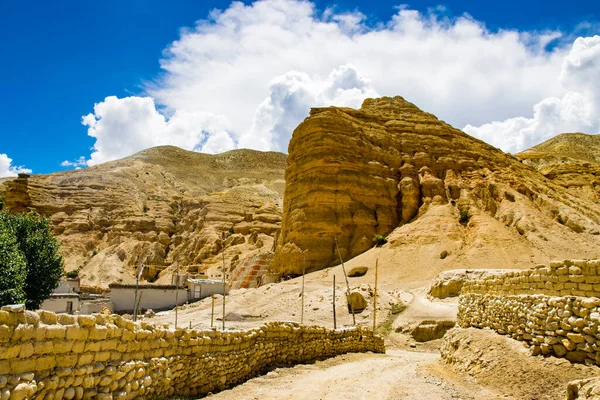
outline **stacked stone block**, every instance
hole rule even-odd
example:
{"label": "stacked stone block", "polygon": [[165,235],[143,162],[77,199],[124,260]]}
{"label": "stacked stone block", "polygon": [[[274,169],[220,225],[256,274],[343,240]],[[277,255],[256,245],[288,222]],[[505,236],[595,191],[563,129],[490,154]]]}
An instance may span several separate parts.
{"label": "stacked stone block", "polygon": [[26,311],[21,307],[4,307],[0,313],[0,400],[44,399],[55,400],[161,398],[172,396],[197,396],[231,387],[259,374],[271,365],[289,365],[321,359],[349,352],[384,352],[383,339],[362,327],[339,330],[330,330],[316,326],[304,326],[288,323],[268,323],[260,328],[242,331],[228,331],[179,329],[175,330],[142,322],[134,323],[117,315],[74,316],[43,311],[34,312]]}
{"label": "stacked stone block", "polygon": [[498,294],[509,294],[513,295],[526,294],[543,294],[551,296],[575,296],[600,297],[600,260],[587,261],[583,260],[552,261],[547,265],[540,265],[532,269],[511,272],[465,282],[461,293]]}
{"label": "stacked stone block", "polygon": [[524,271],[518,271],[467,282],[463,287],[459,300],[458,324],[463,327],[489,328],[499,333],[527,343],[532,348],[532,353],[565,357],[571,361],[585,363],[591,365],[600,365],[600,334],[599,330],[600,318],[600,283],[600,261],[574,261],[566,260]]}

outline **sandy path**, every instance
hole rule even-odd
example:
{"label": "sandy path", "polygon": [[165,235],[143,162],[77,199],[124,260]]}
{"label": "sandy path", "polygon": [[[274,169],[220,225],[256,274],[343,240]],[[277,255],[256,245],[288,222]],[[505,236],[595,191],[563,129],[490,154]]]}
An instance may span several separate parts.
{"label": "sandy path", "polygon": [[488,399],[497,397],[490,393],[480,393],[474,398],[471,390],[443,381],[439,378],[421,371],[421,367],[436,364],[440,354],[395,350],[388,350],[387,354],[346,354],[312,364],[300,365],[290,368],[279,368],[265,375],[250,380],[243,384],[215,395],[210,398],[225,400],[256,399],[342,399],[346,400],[361,399],[405,399],[409,400],[436,399]]}

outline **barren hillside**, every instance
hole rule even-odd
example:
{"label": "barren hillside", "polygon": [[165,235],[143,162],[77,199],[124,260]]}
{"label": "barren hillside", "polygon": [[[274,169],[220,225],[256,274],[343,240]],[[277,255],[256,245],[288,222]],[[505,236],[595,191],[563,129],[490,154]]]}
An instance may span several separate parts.
{"label": "barren hillside", "polygon": [[155,279],[159,271],[168,266],[200,265],[200,269],[209,268],[220,261],[221,232],[227,232],[227,259],[235,261],[248,255],[271,251],[275,233],[280,226],[284,171],[286,156],[280,153],[237,150],[217,155],[210,155],[187,151],[175,147],[165,146],[146,150],[124,159],[80,170],[6,180],[0,188],[6,198],[6,207],[15,211],[33,209],[50,217],[55,233],[62,242],[67,271],[81,267],[81,276],[85,284],[106,286],[113,281],[133,282],[135,267],[142,263],[151,266],[146,275],[148,279]]}
{"label": "barren hillside", "polygon": [[[312,109],[309,117],[297,127],[290,141],[281,235],[275,257],[275,268],[284,273],[300,273],[305,258],[307,270],[317,270],[340,263],[334,242],[337,237],[342,258],[372,266],[378,253],[382,268],[390,274],[385,277],[394,281],[428,281],[442,270],[456,268],[525,268],[554,259],[599,257],[600,241],[600,206],[589,198],[573,192],[559,182],[553,182],[532,167],[507,154],[452,127],[400,97],[365,100],[359,110],[334,107]],[[371,250],[375,235],[386,236],[388,241],[380,250]]]}
{"label": "barren hillside", "polygon": [[600,200],[600,135],[591,135],[580,133],[563,133],[545,142],[531,148],[516,155],[522,162],[535,168],[547,178],[567,189],[571,193],[587,201],[598,204]]}

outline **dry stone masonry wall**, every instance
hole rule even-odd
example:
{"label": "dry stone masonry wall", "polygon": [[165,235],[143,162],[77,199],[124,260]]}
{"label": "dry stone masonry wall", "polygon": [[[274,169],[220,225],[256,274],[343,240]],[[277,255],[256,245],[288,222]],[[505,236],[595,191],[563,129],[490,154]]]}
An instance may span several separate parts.
{"label": "dry stone masonry wall", "polygon": [[271,365],[289,365],[321,359],[349,352],[385,352],[383,339],[364,328],[330,330],[315,326],[302,326],[290,323],[268,323],[260,328],[243,331],[202,331],[183,329],[174,330],[141,322],[134,323],[117,315],[74,316],[43,311],[34,312],[26,311],[20,307],[8,306],[0,310],[0,400],[42,399],[55,400],[161,398],[172,396],[197,396],[224,389],[242,382],[262,372]]}
{"label": "dry stone masonry wall", "polygon": [[477,280],[472,280],[465,283],[462,290],[463,293],[495,294],[545,294],[551,296],[577,296],[600,297],[600,260],[587,261],[583,260],[551,261],[547,266],[541,265],[529,270],[516,271],[498,275],[490,276]]}
{"label": "dry stone masonry wall", "polygon": [[501,334],[506,334],[531,346],[533,355],[541,354],[565,357],[571,361],[600,365],[600,334],[599,330],[600,316],[600,283],[600,261],[566,261],[555,262],[526,271],[510,272],[504,275],[493,276],[465,283],[459,301],[458,324],[463,327],[489,328]]}

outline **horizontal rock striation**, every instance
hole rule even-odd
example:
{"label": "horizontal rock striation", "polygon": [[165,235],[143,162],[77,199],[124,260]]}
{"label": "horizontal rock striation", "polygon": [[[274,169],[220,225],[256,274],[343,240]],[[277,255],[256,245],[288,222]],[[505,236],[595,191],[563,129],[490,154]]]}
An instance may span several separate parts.
{"label": "horizontal rock striation", "polygon": [[591,135],[580,133],[562,133],[545,142],[535,146],[516,155],[524,163],[535,168],[548,179],[565,188],[574,195],[595,203],[600,202],[600,135]]}
{"label": "horizontal rock striation", "polygon": [[[431,209],[446,205],[454,207],[454,222],[437,218],[436,225],[425,227],[435,236],[436,230],[445,225],[457,239],[463,236],[458,216],[464,214],[461,224],[467,226],[470,216],[488,214],[501,224],[486,222],[487,226],[498,231],[503,224],[507,232],[501,234],[502,239],[524,247],[537,255],[540,249],[548,249],[551,254],[558,248],[561,254],[580,247],[576,233],[600,234],[600,209],[597,204],[569,195],[563,187],[551,183],[538,172],[509,155],[452,127],[400,97],[365,100],[360,110],[333,107],[312,109],[309,116],[294,131],[289,147],[283,210],[282,229],[274,259],[274,269],[281,273],[301,274],[303,263],[309,272],[340,263],[334,242],[337,237],[342,258],[347,261],[373,247],[375,235],[386,236],[398,227],[419,220]],[[463,243],[452,244],[452,250],[459,250],[474,240],[467,235],[460,239]],[[389,245],[398,246],[401,238],[393,237]],[[470,235],[485,238],[488,232],[481,231]],[[598,242],[597,238],[585,239]],[[425,240],[426,233],[419,234]]]}
{"label": "horizontal rock striation", "polygon": [[176,264],[185,267],[193,265],[206,269],[219,263],[222,249],[221,234],[226,233],[227,259],[271,251],[276,233],[280,228],[284,170],[287,157],[282,153],[236,150],[218,155],[211,155],[186,151],[175,147],[165,146],[146,150],[127,158],[84,169],[45,175],[24,176],[4,182],[0,188],[6,199],[6,208],[13,211],[34,210],[50,218],[54,233],[61,240],[67,271],[80,267],[83,284],[106,287],[111,282],[133,283],[136,267],[142,263],[149,266],[147,279],[153,280],[164,269]]}
{"label": "horizontal rock striation", "polygon": [[16,309],[3,308],[0,312],[0,395],[2,399],[20,400],[27,399],[99,399],[103,400],[143,398],[156,399],[172,396],[199,396],[231,387],[263,372],[272,365],[290,365],[317,360],[349,352],[385,352],[383,339],[367,329],[361,327],[339,330],[330,330],[316,326],[304,326],[288,323],[268,323],[260,328],[243,331],[202,331],[187,329],[170,329],[145,323],[134,323],[117,315],[74,316],[43,311],[33,312]]}

